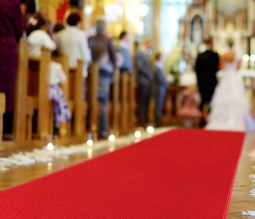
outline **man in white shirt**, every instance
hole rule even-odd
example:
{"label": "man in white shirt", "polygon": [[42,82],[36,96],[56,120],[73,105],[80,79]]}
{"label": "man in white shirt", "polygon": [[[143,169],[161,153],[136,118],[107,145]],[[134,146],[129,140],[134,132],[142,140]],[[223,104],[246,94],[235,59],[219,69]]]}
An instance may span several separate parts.
{"label": "man in white shirt", "polygon": [[81,18],[79,14],[73,13],[67,18],[67,22],[69,26],[70,27],[63,30],[57,34],[56,39],[57,44],[60,54],[68,55],[69,59],[69,67],[72,68],[76,68],[77,66],[78,60],[81,60],[85,62],[84,66],[83,75],[85,79],[87,76],[87,70],[88,66],[91,61],[91,52],[88,46],[88,41],[86,32],[81,30],[80,28],[81,24]]}

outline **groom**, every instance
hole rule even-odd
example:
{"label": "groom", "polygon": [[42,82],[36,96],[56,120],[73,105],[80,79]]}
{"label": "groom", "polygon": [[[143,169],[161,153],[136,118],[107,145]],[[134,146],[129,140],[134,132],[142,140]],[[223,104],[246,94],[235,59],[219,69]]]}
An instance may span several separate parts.
{"label": "groom", "polygon": [[[201,101],[200,110],[203,111],[205,107],[209,105],[212,99],[216,85],[217,85],[217,76],[216,74],[219,68],[219,55],[216,53],[212,51],[212,41],[210,40],[205,40],[206,47],[207,47],[206,51],[198,55],[196,62],[195,69],[197,77],[197,81],[201,97]],[[200,127],[204,127],[206,124],[205,118],[202,118],[200,123]]]}

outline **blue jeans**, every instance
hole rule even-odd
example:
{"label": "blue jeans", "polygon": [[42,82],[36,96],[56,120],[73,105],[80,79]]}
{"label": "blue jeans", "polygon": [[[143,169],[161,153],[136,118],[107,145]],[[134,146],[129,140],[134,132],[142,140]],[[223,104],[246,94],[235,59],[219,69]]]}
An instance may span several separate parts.
{"label": "blue jeans", "polygon": [[156,127],[161,127],[162,123],[162,117],[164,105],[166,94],[166,88],[162,86],[158,88],[155,96],[155,119]]}
{"label": "blue jeans", "polygon": [[107,111],[108,101],[109,103],[108,95],[104,94],[100,94],[99,92],[98,101],[99,101],[101,105],[100,120],[100,135],[103,137],[107,137]]}

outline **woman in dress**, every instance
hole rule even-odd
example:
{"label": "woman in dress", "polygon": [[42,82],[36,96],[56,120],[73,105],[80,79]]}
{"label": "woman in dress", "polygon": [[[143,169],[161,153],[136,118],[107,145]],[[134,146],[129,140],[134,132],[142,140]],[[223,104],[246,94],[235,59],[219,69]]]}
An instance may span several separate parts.
{"label": "woman in dress", "polygon": [[229,50],[226,54],[221,57],[221,68],[223,73],[223,77],[221,81],[216,88],[211,105],[211,111],[206,129],[215,130],[243,131],[245,131],[246,120],[249,114],[249,108],[247,100],[245,96],[245,89],[242,77],[238,72],[240,68],[242,59],[242,53],[238,52],[233,49],[234,43],[232,39],[229,39],[227,43],[228,43]]}
{"label": "woman in dress", "polygon": [[6,95],[6,112],[4,116],[4,133],[9,134],[12,132],[13,114],[14,107],[15,85],[18,63],[18,42],[22,35],[23,31],[23,16],[21,12],[21,0],[0,0],[0,91]]}

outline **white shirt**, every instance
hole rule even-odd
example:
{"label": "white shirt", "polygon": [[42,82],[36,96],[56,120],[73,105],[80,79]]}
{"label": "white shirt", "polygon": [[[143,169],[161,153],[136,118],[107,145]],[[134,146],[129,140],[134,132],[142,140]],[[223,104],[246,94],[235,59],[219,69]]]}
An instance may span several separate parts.
{"label": "white shirt", "polygon": [[44,48],[48,49],[48,50],[52,51],[56,49],[56,45],[55,43],[45,31],[41,30],[35,30],[37,31],[33,31],[28,37],[29,49],[29,56],[35,57],[39,57],[41,54],[41,49]]}
{"label": "white shirt", "polygon": [[119,46],[125,49],[128,49],[129,51],[129,46],[127,42],[123,40],[122,39],[119,43]]}
{"label": "white shirt", "polygon": [[56,40],[58,47],[60,53],[65,55],[69,57],[69,67],[72,68],[76,68],[77,66],[77,60],[81,60],[85,62],[83,74],[84,77],[87,77],[87,69],[88,65],[91,61],[91,52],[88,45],[88,41],[87,36],[85,32],[76,27],[70,27],[62,31],[56,36]]}
{"label": "white shirt", "polygon": [[67,80],[67,78],[64,72],[61,64],[57,62],[53,61],[51,61],[50,66],[50,84],[62,84],[66,82]]}

